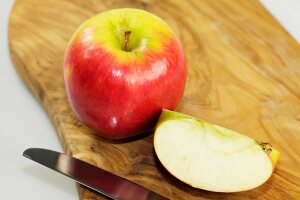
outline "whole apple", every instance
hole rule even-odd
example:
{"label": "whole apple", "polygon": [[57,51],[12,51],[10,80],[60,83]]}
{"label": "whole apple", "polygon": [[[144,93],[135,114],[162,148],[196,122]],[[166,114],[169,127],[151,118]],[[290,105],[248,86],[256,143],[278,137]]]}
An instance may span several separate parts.
{"label": "whole apple", "polygon": [[103,12],[87,20],[76,30],[69,43],[65,54],[64,67],[64,77],[68,98],[72,108],[79,120],[92,129],[99,135],[108,138],[124,138],[142,133],[154,127],[163,108],[174,110],[183,96],[187,73],[184,51],[177,37],[170,27],[160,18],[144,10],[125,8]]}

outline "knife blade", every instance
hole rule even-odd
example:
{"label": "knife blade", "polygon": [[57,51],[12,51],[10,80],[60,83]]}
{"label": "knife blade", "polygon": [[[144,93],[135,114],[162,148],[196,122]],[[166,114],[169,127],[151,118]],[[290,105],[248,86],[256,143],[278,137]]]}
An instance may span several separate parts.
{"label": "knife blade", "polygon": [[88,163],[78,159],[59,152],[47,149],[37,148],[29,148],[23,152],[23,156],[34,161],[39,163],[47,167],[71,178],[81,184],[106,196],[112,199],[125,200],[133,200],[137,199],[142,200],[163,200],[168,199],[148,189],[126,179],[116,175],[92,165]]}

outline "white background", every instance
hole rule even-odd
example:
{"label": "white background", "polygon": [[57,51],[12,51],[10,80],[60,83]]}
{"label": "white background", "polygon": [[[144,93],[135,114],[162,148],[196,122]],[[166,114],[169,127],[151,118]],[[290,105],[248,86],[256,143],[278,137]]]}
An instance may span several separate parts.
{"label": "white background", "polygon": [[[47,115],[33,96],[17,75],[10,60],[7,35],[9,14],[11,8],[14,0],[0,0],[0,99],[0,199],[47,200],[66,200],[78,199],[77,193],[74,181],[22,157],[22,153],[26,148],[33,147],[42,147],[60,151],[62,150],[54,129],[47,117]],[[295,38],[300,43],[300,0],[263,0],[261,1]]]}

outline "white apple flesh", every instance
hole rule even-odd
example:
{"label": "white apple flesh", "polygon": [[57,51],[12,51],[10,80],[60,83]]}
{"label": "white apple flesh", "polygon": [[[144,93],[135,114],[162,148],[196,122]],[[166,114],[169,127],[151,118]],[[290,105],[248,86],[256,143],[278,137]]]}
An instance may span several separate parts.
{"label": "white apple flesh", "polygon": [[236,192],[248,190],[255,188],[267,181],[272,173],[279,156],[279,152],[266,143],[260,143],[255,140],[225,128],[205,122],[196,118],[167,110],[163,110],[156,128],[154,138],[154,147],[157,155],[161,163],[169,172],[180,180],[194,187],[210,191],[221,192]]}

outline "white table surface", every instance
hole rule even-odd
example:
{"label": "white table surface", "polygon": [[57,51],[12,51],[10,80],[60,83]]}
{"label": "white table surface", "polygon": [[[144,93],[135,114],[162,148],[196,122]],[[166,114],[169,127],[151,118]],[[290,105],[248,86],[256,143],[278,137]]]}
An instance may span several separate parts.
{"label": "white table surface", "polygon": [[[14,0],[1,0],[0,3],[0,191],[1,199],[46,200],[73,200],[78,198],[75,182],[72,180],[22,157],[22,153],[26,148],[33,147],[41,147],[61,151],[62,149],[55,131],[45,112],[18,76],[12,65],[9,54],[8,43],[7,37],[9,13]],[[260,0],[267,8],[283,25],[300,44],[300,0]]]}

